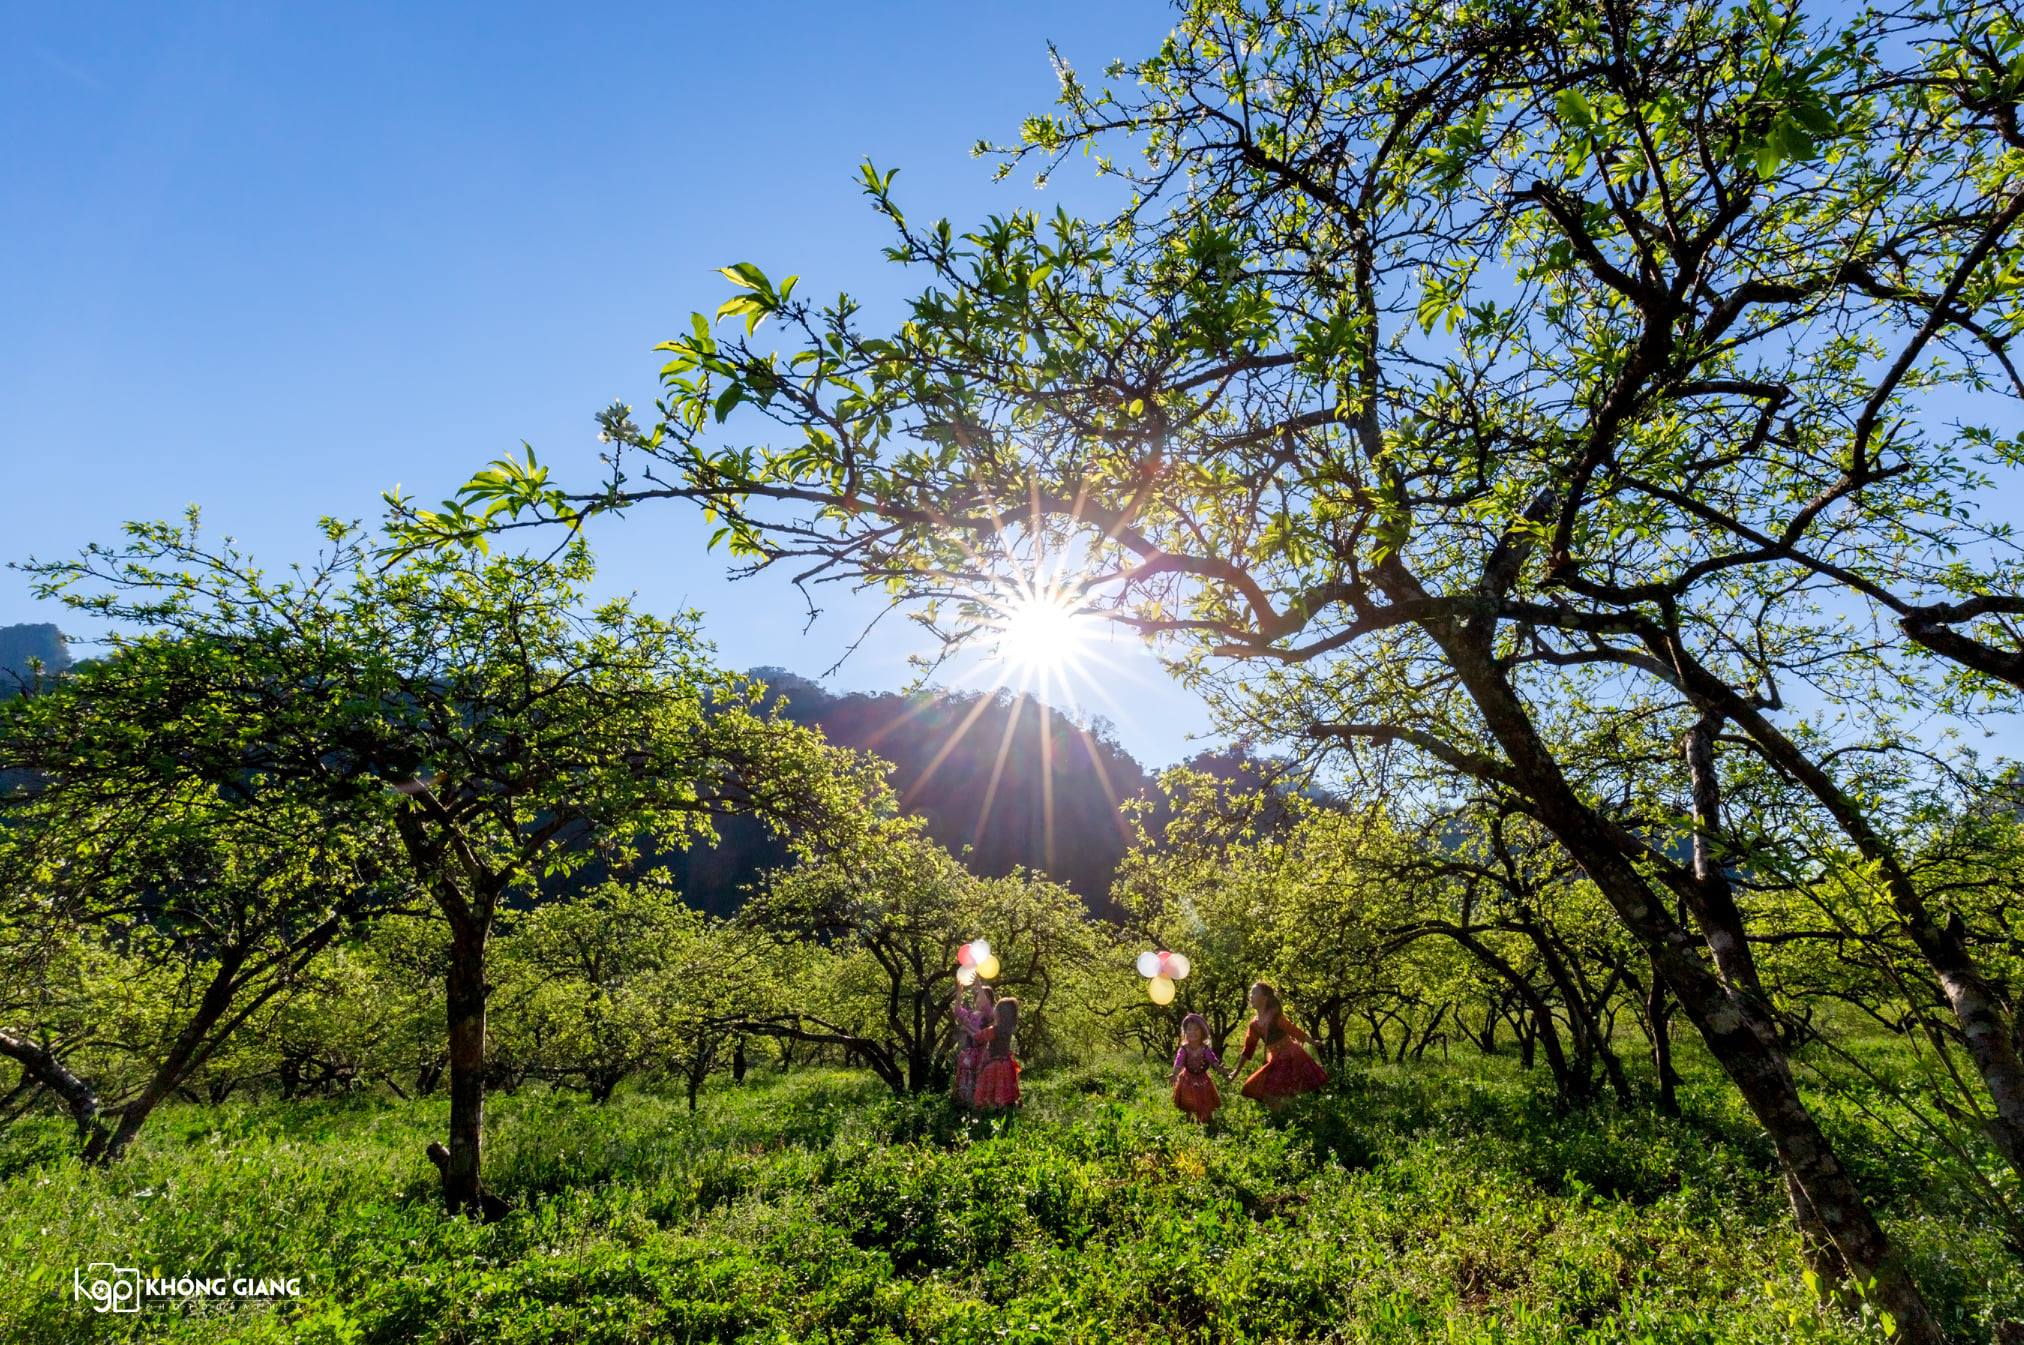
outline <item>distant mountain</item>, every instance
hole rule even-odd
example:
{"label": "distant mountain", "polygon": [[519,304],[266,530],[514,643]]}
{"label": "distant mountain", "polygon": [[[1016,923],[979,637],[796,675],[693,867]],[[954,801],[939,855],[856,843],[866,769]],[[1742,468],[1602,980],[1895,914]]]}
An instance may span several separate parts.
{"label": "distant mountain", "polygon": [[[1129,841],[1121,804],[1151,788],[1153,775],[1110,737],[1106,724],[1083,726],[1028,695],[936,692],[909,695],[830,692],[813,681],[778,668],[759,668],[751,674],[765,682],[790,719],[819,728],[835,744],[870,751],[894,763],[892,783],[905,809],[924,818],[930,834],[980,873],[996,877],[1020,866],[1041,870],[1083,896],[1094,909],[1105,910],[1112,877]],[[719,913],[735,909],[755,875],[785,858],[783,849],[752,822],[733,818],[719,825],[721,844],[666,859],[692,903]]]}
{"label": "distant mountain", "polygon": [[63,636],[55,625],[46,622],[0,626],[0,696],[11,695],[33,677],[33,670],[38,661],[46,673],[62,672],[73,664]]}

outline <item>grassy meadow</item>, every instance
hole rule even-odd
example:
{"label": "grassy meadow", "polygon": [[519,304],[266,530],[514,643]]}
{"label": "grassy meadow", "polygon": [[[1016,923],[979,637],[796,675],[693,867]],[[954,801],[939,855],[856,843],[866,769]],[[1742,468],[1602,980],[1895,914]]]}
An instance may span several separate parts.
{"label": "grassy meadow", "polygon": [[[676,1092],[625,1090],[604,1106],[535,1089],[497,1098],[489,1116],[489,1180],[519,1208],[492,1226],[443,1217],[423,1148],[445,1121],[439,1097],[173,1106],[124,1164],[105,1172],[79,1166],[57,1121],[26,1120],[0,1136],[0,1243],[13,1270],[0,1290],[0,1340],[28,1345],[121,1340],[201,1342],[666,1342],[1439,1341],[1752,1342],[1880,1339],[1873,1321],[1817,1309],[1804,1283],[1769,1149],[1724,1088],[1697,1075],[1679,1121],[1600,1108],[1575,1122],[1556,1117],[1536,1081],[1505,1059],[1358,1068],[1281,1119],[1229,1104],[1210,1134],[1186,1127],[1167,1101],[1158,1067],[1130,1061],[1037,1074],[1024,1113],[1005,1123],[968,1119],[937,1098],[894,1101],[860,1073],[755,1071],[742,1086],[715,1085],[692,1116]],[[1986,1340],[1996,1319],[2024,1313],[2024,1270],[1942,1194],[1949,1189],[1856,1110],[1834,1110],[1836,1127],[1956,1333]],[[106,1259],[151,1273],[300,1275],[301,1297],[272,1306],[213,1302],[112,1316],[73,1301],[73,1267]]]}

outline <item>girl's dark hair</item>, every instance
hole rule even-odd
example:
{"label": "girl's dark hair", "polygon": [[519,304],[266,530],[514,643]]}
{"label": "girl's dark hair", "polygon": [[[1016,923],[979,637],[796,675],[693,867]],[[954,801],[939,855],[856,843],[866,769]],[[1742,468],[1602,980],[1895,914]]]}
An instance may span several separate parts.
{"label": "girl's dark hair", "polygon": [[1205,1039],[1208,1035],[1208,1025],[1204,1016],[1198,1012],[1189,1012],[1182,1020],[1180,1026],[1183,1042],[1190,1026],[1195,1026],[1200,1028]]}
{"label": "girl's dark hair", "polygon": [[1261,980],[1254,983],[1251,989],[1251,993],[1256,994],[1262,992],[1269,1004],[1275,1018],[1284,1014],[1283,1005],[1277,992],[1270,984]]}
{"label": "girl's dark hair", "polygon": [[989,1048],[991,1054],[994,1058],[1003,1059],[1011,1055],[1012,1039],[1017,1027],[1019,1012],[1019,1002],[1016,997],[1008,996],[995,1001],[994,1020],[995,1034]]}

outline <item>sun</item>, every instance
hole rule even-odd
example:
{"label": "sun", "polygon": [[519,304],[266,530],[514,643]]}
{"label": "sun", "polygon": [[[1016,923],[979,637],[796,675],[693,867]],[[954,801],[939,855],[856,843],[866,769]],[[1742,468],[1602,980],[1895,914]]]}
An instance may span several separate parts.
{"label": "sun", "polygon": [[1078,669],[1088,651],[1093,632],[1089,618],[1078,609],[1073,594],[1045,589],[1030,589],[1015,593],[997,605],[995,614],[986,624],[996,633],[995,656],[1006,668],[1030,682],[1052,682]]}

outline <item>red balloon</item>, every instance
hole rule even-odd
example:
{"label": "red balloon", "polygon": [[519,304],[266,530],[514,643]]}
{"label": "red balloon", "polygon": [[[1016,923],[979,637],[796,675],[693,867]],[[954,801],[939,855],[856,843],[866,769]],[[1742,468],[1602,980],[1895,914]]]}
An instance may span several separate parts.
{"label": "red balloon", "polygon": [[957,954],[957,961],[960,966],[971,966],[976,962],[976,956],[972,944],[967,942],[959,947]]}
{"label": "red balloon", "polygon": [[1170,951],[1162,950],[1157,953],[1158,974],[1172,978],[1173,955]]}

